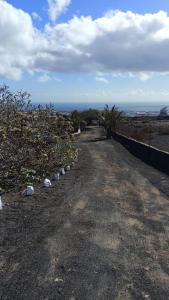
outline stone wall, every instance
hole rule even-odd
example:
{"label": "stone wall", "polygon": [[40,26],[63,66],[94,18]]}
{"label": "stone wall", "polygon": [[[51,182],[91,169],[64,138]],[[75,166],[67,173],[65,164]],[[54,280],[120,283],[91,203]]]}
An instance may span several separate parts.
{"label": "stone wall", "polygon": [[115,140],[119,142],[130,152],[134,155],[139,158],[146,163],[165,173],[169,175],[169,153],[167,152],[162,151],[158,149],[143,143],[137,141],[131,138],[129,138],[125,136],[118,133],[112,132],[112,136]]}

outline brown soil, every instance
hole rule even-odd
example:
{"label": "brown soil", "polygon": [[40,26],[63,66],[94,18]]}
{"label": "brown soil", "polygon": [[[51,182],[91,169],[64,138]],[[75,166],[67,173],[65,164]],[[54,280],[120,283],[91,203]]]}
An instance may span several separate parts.
{"label": "brown soil", "polygon": [[6,204],[4,208],[0,213],[0,240],[1,244],[0,253],[0,299],[19,300],[59,299],[78,300],[115,299],[119,300],[136,299],[169,299],[169,177],[148,166],[130,154],[119,144],[114,141],[103,140],[102,129],[94,128],[89,130],[81,136],[79,141],[80,153],[79,163],[58,183],[54,184],[51,189],[44,189],[40,186],[36,187],[36,194],[30,198],[24,198],[15,194],[8,194],[4,200]]}

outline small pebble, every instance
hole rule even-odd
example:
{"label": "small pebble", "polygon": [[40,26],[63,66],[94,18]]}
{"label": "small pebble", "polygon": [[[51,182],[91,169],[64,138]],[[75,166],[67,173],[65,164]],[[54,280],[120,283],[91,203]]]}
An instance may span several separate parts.
{"label": "small pebble", "polygon": [[55,282],[63,282],[63,279],[59,278],[57,278],[56,277]]}

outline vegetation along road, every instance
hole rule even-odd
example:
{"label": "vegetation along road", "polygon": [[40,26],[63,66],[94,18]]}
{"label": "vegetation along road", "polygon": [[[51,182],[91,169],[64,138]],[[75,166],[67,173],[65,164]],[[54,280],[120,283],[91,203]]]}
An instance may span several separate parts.
{"label": "vegetation along road", "polygon": [[148,166],[133,156],[117,142],[104,139],[102,129],[95,127],[89,129],[80,136],[79,143],[80,153],[78,162],[70,172],[50,189],[36,188],[36,194],[31,198],[23,198],[13,193],[7,196],[5,209],[0,212],[1,234],[1,242],[0,265],[1,271],[0,286],[0,299],[20,300],[43,299],[91,300],[102,299],[123,299],[169,299],[169,177]]}

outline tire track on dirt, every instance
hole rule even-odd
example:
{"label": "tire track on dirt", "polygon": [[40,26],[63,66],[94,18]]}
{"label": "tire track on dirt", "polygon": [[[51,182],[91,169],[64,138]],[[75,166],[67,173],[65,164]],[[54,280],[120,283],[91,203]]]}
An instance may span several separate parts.
{"label": "tire track on dirt", "polygon": [[[103,300],[122,299],[169,299],[169,198],[166,188],[168,177],[143,163],[129,153],[121,145],[114,141],[108,141],[104,139],[102,129],[95,127],[81,135],[79,142],[80,152],[80,161],[74,171],[63,180],[64,187],[57,193],[58,187],[47,193],[44,198],[49,201],[46,207],[41,206],[42,212],[39,220],[43,219],[43,235],[40,229],[40,243],[38,247],[37,242],[39,237],[34,226],[34,242],[29,254],[21,248],[20,253],[19,269],[13,270],[10,278],[5,283],[1,299],[45,299],[92,300],[99,299]],[[63,199],[56,205],[60,194]],[[13,262],[17,263],[18,259],[14,255]],[[44,223],[47,215],[47,224]],[[29,262],[25,257],[28,255]]]}

